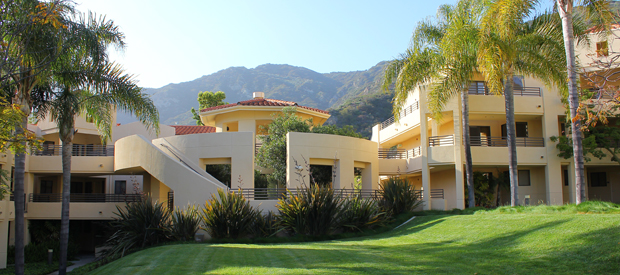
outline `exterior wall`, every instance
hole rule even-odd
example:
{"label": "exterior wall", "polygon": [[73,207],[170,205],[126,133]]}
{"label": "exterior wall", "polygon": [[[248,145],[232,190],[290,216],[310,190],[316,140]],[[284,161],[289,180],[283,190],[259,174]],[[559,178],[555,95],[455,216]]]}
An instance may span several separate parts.
{"label": "exterior wall", "polygon": [[[73,156],[71,160],[71,169],[72,173],[112,173],[114,170],[114,156]],[[38,156],[28,155],[26,161],[26,171],[33,173],[62,173],[62,156]]]}
{"label": "exterior wall", "polygon": [[[295,188],[301,186],[301,180],[297,174],[300,173],[305,177],[306,184],[308,184],[308,172],[305,168],[304,159],[308,161],[311,159],[337,160],[337,165],[336,180],[333,184],[333,188],[337,189],[342,188],[349,188],[354,181],[354,168],[363,165],[367,175],[362,177],[362,189],[377,189],[378,185],[378,166],[379,168],[377,143],[362,139],[357,138],[325,134],[303,133],[291,132],[287,134],[287,188]],[[301,166],[300,171],[295,166]]]}
{"label": "exterior wall", "polygon": [[147,130],[146,127],[140,122],[131,122],[133,123],[124,124],[112,127],[112,142],[114,143],[120,139],[132,135],[141,135],[150,140],[158,138],[166,137],[175,136],[175,128],[170,126],[161,124],[159,125],[160,131],[159,136],[155,135],[155,131]]}

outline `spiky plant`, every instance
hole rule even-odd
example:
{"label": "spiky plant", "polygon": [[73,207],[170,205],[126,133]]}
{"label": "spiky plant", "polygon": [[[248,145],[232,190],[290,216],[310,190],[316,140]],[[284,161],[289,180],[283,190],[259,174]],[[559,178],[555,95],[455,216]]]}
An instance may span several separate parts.
{"label": "spiky plant", "polygon": [[196,233],[200,228],[201,219],[199,213],[198,209],[193,205],[188,205],[187,209],[181,209],[177,207],[173,212],[171,216],[172,220],[170,231],[171,236],[176,240],[181,241],[189,241],[193,240]]}
{"label": "spiky plant", "polygon": [[311,185],[311,187],[306,187],[302,189],[298,189],[297,192],[289,192],[282,198],[278,202],[277,207],[279,211],[280,221],[280,226],[293,233],[298,234],[319,236],[317,235],[327,235],[338,229],[342,220],[343,212],[343,200],[334,194],[334,190],[330,188],[321,188],[315,185]]}
{"label": "spiky plant", "polygon": [[371,198],[363,198],[359,195],[345,199],[343,208],[342,229],[349,231],[360,231],[364,229],[380,223],[385,213],[381,209],[377,201]]}
{"label": "spiky plant", "polygon": [[380,199],[379,204],[388,216],[394,216],[408,211],[412,211],[422,203],[418,192],[416,192],[415,187],[406,179],[392,177],[380,184],[379,189]]}
{"label": "spiky plant", "polygon": [[257,216],[261,214],[257,209],[251,206],[248,200],[245,199],[241,192],[227,192],[222,189],[218,189],[218,195],[212,194],[212,197],[206,203],[201,214],[201,218],[204,223],[203,229],[208,232],[212,238],[232,238],[234,239],[247,236],[252,233],[252,228]]}

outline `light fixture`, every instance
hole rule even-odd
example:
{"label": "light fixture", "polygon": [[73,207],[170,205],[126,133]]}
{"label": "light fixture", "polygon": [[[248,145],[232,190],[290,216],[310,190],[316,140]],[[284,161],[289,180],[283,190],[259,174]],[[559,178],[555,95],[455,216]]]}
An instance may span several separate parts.
{"label": "light fixture", "polygon": [[102,168],[103,166],[103,164],[100,164],[99,167]]}
{"label": "light fixture", "polygon": [[541,105],[537,105],[537,108],[541,108],[542,106]]}
{"label": "light fixture", "polygon": [[296,167],[295,165],[295,169],[299,171],[303,170],[303,167],[301,165],[297,165]]}

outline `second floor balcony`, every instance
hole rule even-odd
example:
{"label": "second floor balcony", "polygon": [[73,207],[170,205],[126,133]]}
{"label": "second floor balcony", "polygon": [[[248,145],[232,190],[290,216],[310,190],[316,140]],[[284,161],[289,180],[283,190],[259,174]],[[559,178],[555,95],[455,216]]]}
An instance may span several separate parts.
{"label": "second floor balcony", "polygon": [[[116,194],[94,193],[71,193],[70,196],[70,203],[116,203],[133,202],[137,202],[141,200],[143,195],[139,194]],[[28,202],[33,202],[38,203],[45,202],[62,202],[62,193],[30,193],[28,198]]]}
{"label": "second floor balcony", "polygon": [[[72,149],[72,156],[114,156],[114,145],[84,145],[74,144]],[[43,144],[40,150],[35,150],[32,155],[39,156],[62,156],[62,151],[63,145],[55,145]]]}

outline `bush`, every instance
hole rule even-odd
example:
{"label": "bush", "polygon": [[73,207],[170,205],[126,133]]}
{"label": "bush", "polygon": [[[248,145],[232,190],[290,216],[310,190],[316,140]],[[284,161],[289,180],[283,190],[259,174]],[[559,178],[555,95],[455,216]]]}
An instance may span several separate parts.
{"label": "bush", "polygon": [[420,205],[422,202],[419,198],[414,186],[406,179],[392,177],[379,185],[379,193],[381,196],[379,203],[382,209],[390,216],[394,216],[407,211],[411,211]]}
{"label": "bush", "polygon": [[153,202],[152,197],[146,197],[138,202],[127,203],[124,209],[117,206],[118,213],[115,213],[118,217],[110,223],[115,232],[107,241],[106,245],[112,247],[105,252],[104,256],[109,257],[122,257],[127,251],[140,248],[141,249],[150,246],[156,245],[169,240],[170,224],[170,218],[171,214],[169,210],[163,203]]}
{"label": "bush", "polygon": [[172,222],[171,226],[170,231],[172,238],[178,241],[192,241],[196,233],[200,227],[201,220],[198,211],[195,206],[189,204],[186,210],[176,208],[172,214]]}
{"label": "bush", "polygon": [[253,226],[260,212],[250,205],[249,201],[246,200],[240,192],[227,192],[218,188],[218,198],[212,193],[212,198],[208,200],[203,210],[201,217],[205,225],[204,230],[208,232],[212,238],[237,238],[247,236],[252,232]]}
{"label": "bush", "polygon": [[270,237],[278,232],[278,216],[271,211],[269,211],[266,215],[258,214],[255,221],[253,228],[254,229],[252,233],[256,237]]}
{"label": "bush", "polygon": [[361,196],[355,196],[345,200],[344,207],[342,225],[343,229],[350,231],[360,231],[373,225],[380,223],[381,219],[384,214],[379,207],[377,203],[374,199],[366,198],[361,198]]}
{"label": "bush", "polygon": [[300,189],[295,193],[289,191],[284,197],[280,199],[277,205],[280,217],[280,226],[291,232],[298,234],[318,236],[319,235],[326,235],[334,232],[339,227],[343,214],[343,200],[335,196],[333,188],[320,188],[313,185],[312,187]]}
{"label": "bush", "polygon": [[[40,243],[30,243],[24,247],[25,262],[28,263],[43,262],[47,262],[48,258],[48,249],[53,249],[53,260],[58,262],[60,253],[60,246],[58,240],[49,241]],[[67,254],[67,259],[74,259],[78,255],[79,251],[79,245],[74,242],[69,242]],[[9,246],[8,249],[7,261],[10,265],[15,263],[15,246]]]}

